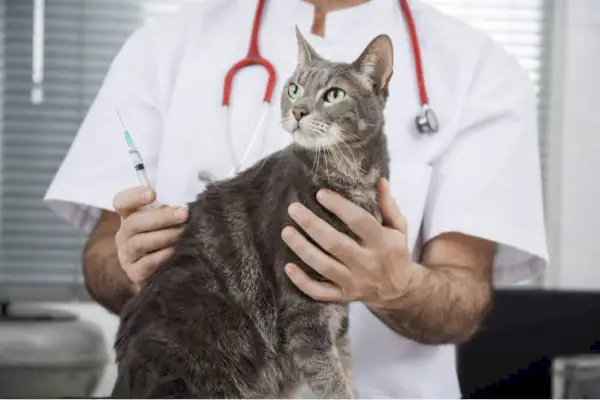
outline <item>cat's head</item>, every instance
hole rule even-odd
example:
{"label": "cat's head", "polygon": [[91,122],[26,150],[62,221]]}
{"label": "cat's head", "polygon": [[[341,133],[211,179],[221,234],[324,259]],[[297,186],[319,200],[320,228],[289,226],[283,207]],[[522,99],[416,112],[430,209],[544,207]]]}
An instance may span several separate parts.
{"label": "cat's head", "polygon": [[386,35],[379,35],[372,40],[353,63],[346,63],[329,61],[318,55],[296,27],[299,51],[297,68],[284,86],[281,100],[282,122],[284,129],[292,134],[295,143],[305,149],[318,151],[339,147],[343,142],[346,147],[367,142],[374,135],[380,134],[383,121],[383,112],[388,93],[388,88],[393,66],[393,50],[390,38]]}

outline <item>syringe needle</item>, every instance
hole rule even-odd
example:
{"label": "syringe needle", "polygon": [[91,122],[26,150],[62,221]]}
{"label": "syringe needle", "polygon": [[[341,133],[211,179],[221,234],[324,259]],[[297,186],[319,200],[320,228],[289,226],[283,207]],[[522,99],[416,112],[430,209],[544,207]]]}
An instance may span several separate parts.
{"label": "syringe needle", "polygon": [[115,109],[116,113],[121,124],[124,131],[126,131],[125,125],[120,113],[118,109]]}

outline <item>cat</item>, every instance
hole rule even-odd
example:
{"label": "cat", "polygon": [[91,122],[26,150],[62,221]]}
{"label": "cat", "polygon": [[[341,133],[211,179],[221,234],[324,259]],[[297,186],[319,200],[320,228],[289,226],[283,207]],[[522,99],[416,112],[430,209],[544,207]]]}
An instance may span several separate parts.
{"label": "cat", "polygon": [[293,137],[292,143],[231,178],[210,183],[190,206],[190,216],[173,256],[157,270],[140,291],[124,308],[115,346],[119,374],[111,396],[121,398],[288,398],[297,396],[305,383],[317,398],[352,398],[356,396],[352,373],[349,340],[348,305],[315,301],[304,294],[290,281],[283,268],[292,261],[315,280],[328,281],[301,261],[281,239],[282,228],[290,225],[303,232],[288,216],[288,206],[293,202],[300,202],[337,229],[356,239],[355,235],[336,217],[317,202],[315,196],[319,188],[330,188],[364,208],[380,221],[377,188],[378,180],[389,177],[389,159],[383,114],[393,62],[392,42],[386,34],[375,37],[353,63],[331,62],[318,55],[296,27],[298,46],[298,66],[285,85],[281,98],[282,125]]}

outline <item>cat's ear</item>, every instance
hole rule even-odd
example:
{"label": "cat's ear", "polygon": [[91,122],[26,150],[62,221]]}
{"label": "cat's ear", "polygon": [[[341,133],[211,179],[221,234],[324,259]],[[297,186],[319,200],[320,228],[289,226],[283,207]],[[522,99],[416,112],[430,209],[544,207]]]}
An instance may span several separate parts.
{"label": "cat's ear", "polygon": [[372,40],[358,58],[353,64],[358,71],[364,76],[370,79],[377,92],[386,91],[393,72],[393,48],[391,40],[388,35],[379,35]]}
{"label": "cat's ear", "polygon": [[298,64],[302,66],[308,64],[317,60],[321,60],[322,59],[312,47],[306,40],[302,34],[297,26],[295,27],[298,44]]}

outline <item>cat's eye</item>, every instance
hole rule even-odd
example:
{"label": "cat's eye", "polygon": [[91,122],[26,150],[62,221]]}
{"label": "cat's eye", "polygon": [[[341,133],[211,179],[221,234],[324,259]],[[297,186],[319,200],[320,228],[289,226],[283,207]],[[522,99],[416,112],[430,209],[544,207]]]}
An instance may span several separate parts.
{"label": "cat's eye", "polygon": [[346,92],[344,90],[335,87],[330,89],[325,93],[324,97],[326,102],[333,103],[333,104],[338,103],[343,100],[346,96]]}
{"label": "cat's eye", "polygon": [[302,96],[302,87],[294,83],[290,83],[287,90],[288,95],[290,99],[295,100],[296,100]]}

